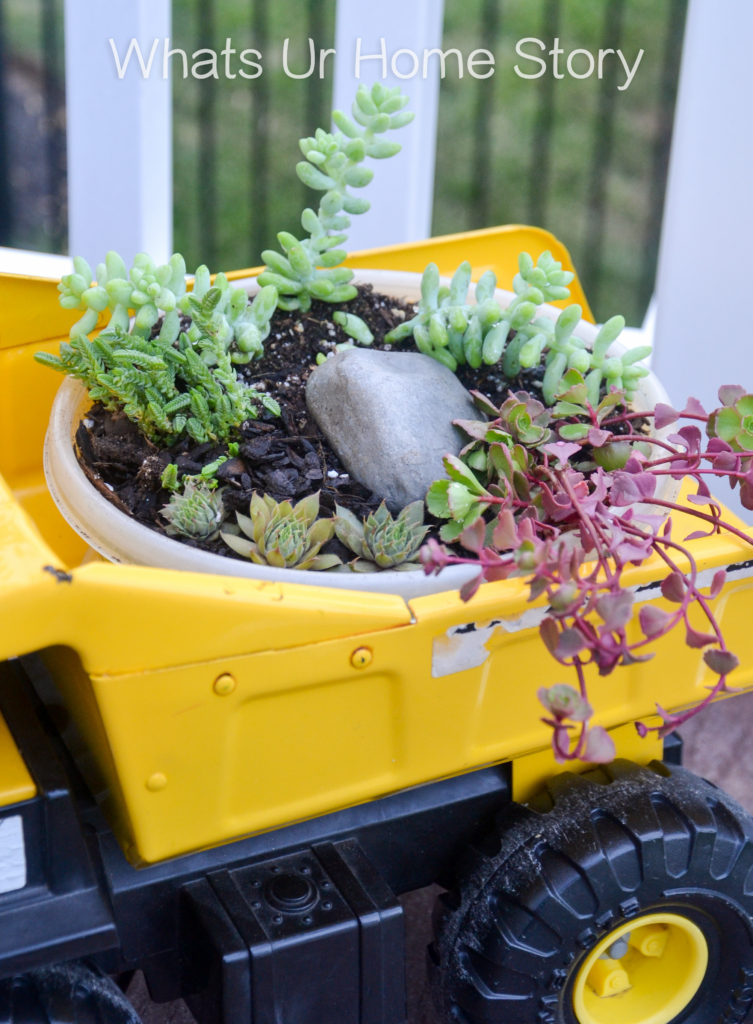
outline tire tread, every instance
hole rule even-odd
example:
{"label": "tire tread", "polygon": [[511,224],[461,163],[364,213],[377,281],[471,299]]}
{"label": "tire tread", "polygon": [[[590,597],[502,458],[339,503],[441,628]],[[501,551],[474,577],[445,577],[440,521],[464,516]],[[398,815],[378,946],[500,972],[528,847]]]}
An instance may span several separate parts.
{"label": "tire tread", "polygon": [[[691,900],[699,887],[698,905],[709,898],[734,907],[747,929],[749,948],[741,952],[739,983],[730,986],[714,1020],[730,1024],[743,1020],[753,1000],[753,899],[747,888],[753,884],[753,820],[726,794],[683,769],[656,764],[647,768],[622,760],[579,777],[567,772],[550,781],[539,798],[498,818],[494,856],[476,850],[451,902],[438,917],[432,984],[445,1021],[456,1021],[461,1012],[469,1024],[528,1024],[532,1021],[575,1022],[562,1008],[557,993],[567,982],[573,962],[616,922],[664,900]],[[691,1014],[687,1024],[712,1024],[712,1018]],[[530,996],[520,978],[530,978],[535,984]],[[560,944],[553,956],[551,944]]]}

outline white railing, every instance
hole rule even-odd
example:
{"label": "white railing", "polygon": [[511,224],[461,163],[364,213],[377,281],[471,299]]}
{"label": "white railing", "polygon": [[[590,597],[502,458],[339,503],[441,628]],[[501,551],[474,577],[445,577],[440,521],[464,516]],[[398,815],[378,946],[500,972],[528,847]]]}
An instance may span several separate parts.
{"label": "white railing", "polygon": [[[753,320],[746,315],[751,289],[751,246],[753,242],[753,191],[751,184],[753,153],[749,86],[745,86],[753,28],[753,4],[748,0],[691,0],[684,44],[662,234],[657,284],[654,368],[675,402],[681,405],[692,394],[710,409],[717,403],[717,387],[731,382],[753,387]],[[753,522],[753,514],[741,508],[736,494],[723,487],[718,497],[749,522]]]}
{"label": "white railing", "polygon": [[[443,24],[443,0],[383,0],[368,4],[361,0],[338,0],[336,18],[333,108],[348,111],[357,85],[361,82],[369,85],[378,80],[389,86],[399,85],[410,98],[410,108],[416,115],[410,129],[399,132],[396,137],[403,147],[399,160],[385,161],[369,187],[370,215],[366,218],[355,218],[349,230],[349,246],[353,250],[426,238],[431,232],[439,86],[435,57],[430,60],[433,74],[423,78],[424,51],[441,48]],[[415,57],[420,63],[420,71],[410,77],[400,77],[415,71]]]}
{"label": "white railing", "polygon": [[681,402],[692,392],[705,403],[715,399],[715,384],[753,379],[753,321],[734,309],[733,300],[748,302],[751,288],[751,248],[753,244],[753,134],[751,130],[750,88],[746,84],[750,42],[753,37],[753,4],[748,0],[691,0],[684,44],[659,258],[655,365],[676,402]]}
{"label": "white railing", "polygon": [[67,256],[0,246],[0,273],[15,274],[28,276],[56,278],[70,272],[72,268],[72,260]]}
{"label": "white railing", "polygon": [[[723,286],[725,296],[746,295],[749,275],[747,254],[753,229],[753,192],[749,186],[753,149],[746,89],[742,87],[748,42],[753,36],[753,4],[748,0],[690,0],[660,258],[657,297],[655,366],[678,401],[704,381],[733,380],[748,377],[753,339],[749,322],[736,317],[713,338],[708,324],[699,322],[698,305],[704,289]],[[162,77],[162,49],[158,48],[151,74],[143,76],[134,57],[120,78],[113,46],[121,63],[132,39],[138,40],[143,55],[171,35],[171,0],[65,0],[70,250],[98,261],[106,247],[117,247],[127,258],[145,248],[161,259],[170,252],[172,234],[171,81]],[[373,216],[355,220],[349,237],[354,248],[428,236],[432,203],[438,84],[437,74],[400,80],[394,73],[391,60],[397,50],[419,53],[441,46],[443,0],[385,0],[369,5],[360,0],[338,0],[334,58],[327,64],[327,74],[333,74],[335,105],[347,107],[356,81],[355,43],[360,40],[362,81],[399,82],[410,93],[417,120],[403,138],[405,150],[399,161],[386,161],[370,188]],[[20,257],[10,250],[0,250],[0,269],[18,269]],[[381,60],[364,59],[379,52],[384,38],[387,76]],[[34,255],[23,256],[24,272],[33,271]],[[59,265],[40,258],[39,273]],[[408,56],[397,61],[398,70],[411,70]],[[699,398],[708,403],[715,397],[701,388]]]}
{"label": "white railing", "polygon": [[[65,0],[65,11],[70,251],[98,261],[107,247],[118,249],[127,260],[142,249],[160,260],[170,253],[172,235],[171,82],[162,74],[166,40],[170,40],[171,0]],[[443,0],[384,0],[367,6],[362,0],[338,0],[334,54],[326,66],[326,74],[334,74],[334,105],[348,110],[357,81],[399,84],[410,96],[416,120],[405,136],[401,160],[385,164],[370,190],[373,213],[368,219],[368,231],[356,220],[350,233],[351,248],[397,243],[430,235],[439,81],[437,74],[404,76],[412,71],[412,56],[442,45]]]}
{"label": "white railing", "polygon": [[161,76],[161,48],[149,75],[142,75],[134,58],[121,79],[110,41],[122,58],[134,38],[148,55],[155,40],[169,39],[171,28],[171,2],[164,0],[65,0],[65,35],[69,229],[69,251],[84,256],[94,265],[103,258],[106,248],[116,248],[128,263],[138,251],[147,251],[160,261],[170,256],[172,238],[171,81]]}

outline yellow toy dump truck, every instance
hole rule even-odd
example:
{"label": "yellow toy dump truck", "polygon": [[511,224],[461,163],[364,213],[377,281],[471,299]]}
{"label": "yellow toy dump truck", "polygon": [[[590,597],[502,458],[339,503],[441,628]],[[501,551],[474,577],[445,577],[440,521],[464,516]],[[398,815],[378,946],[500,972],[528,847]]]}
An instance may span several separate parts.
{"label": "yellow toy dump truck", "polygon": [[[467,605],[453,591],[413,599],[103,563],[93,559],[56,513],[42,480],[42,442],[55,380],[31,358],[42,347],[56,348],[70,321],[57,307],[54,282],[8,277],[0,280],[0,438],[0,588],[0,1023],[5,1024],[134,1024],[138,1019],[113,979],[140,968],[156,1001],[185,997],[200,1024],[399,1024],[405,1017],[401,894],[436,881],[445,887],[430,962],[440,1019],[465,1024],[708,1024],[743,1020],[753,999],[753,823],[726,795],[677,766],[677,745],[637,737],[634,721],[695,702],[710,682],[695,653],[666,638],[654,659],[592,683],[599,723],[610,730],[620,759],[609,767],[559,774],[535,697],[537,688],[556,681],[556,665],[540,643],[520,580],[486,584]],[[432,257],[446,273],[464,256],[509,278],[519,248],[568,256],[550,236],[524,229],[475,233],[405,248],[368,253],[352,264],[419,269]],[[741,689],[753,684],[753,631],[750,627],[751,549],[732,536],[690,541],[701,571],[726,567],[728,580],[713,607],[742,663],[734,681]],[[629,579],[642,600],[661,602],[659,566],[648,566]]]}

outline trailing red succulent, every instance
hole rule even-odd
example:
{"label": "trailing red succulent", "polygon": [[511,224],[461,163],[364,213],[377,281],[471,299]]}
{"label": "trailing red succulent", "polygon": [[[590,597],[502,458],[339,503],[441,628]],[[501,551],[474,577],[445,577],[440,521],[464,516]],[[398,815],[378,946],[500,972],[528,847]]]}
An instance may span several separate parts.
{"label": "trailing red succulent", "polygon": [[[527,579],[530,600],[544,599],[547,607],[539,628],[542,640],[554,659],[575,672],[575,687],[563,682],[539,691],[557,760],[605,762],[615,756],[612,742],[605,729],[591,724],[593,713],[586,689],[586,666],[595,664],[600,675],[609,675],[616,667],[652,657],[651,645],[675,628],[683,625],[688,646],[703,649],[706,666],[719,677],[701,702],[677,715],[658,707],[660,726],[636,725],[642,736],[654,729],[663,737],[730,688],[727,679],[739,662],[727,645],[710,603],[722,589],[726,571],[719,570],[704,593],[696,563],[685,541],[726,530],[753,544],[753,539],[723,519],[721,507],[710,494],[707,478],[724,478],[739,488],[743,507],[753,509],[753,397],[735,386],[720,389],[721,407],[708,414],[694,398],[679,412],[664,403],[647,412],[628,411],[622,394],[613,391],[594,409],[574,373],[558,404],[548,411],[526,393],[516,392],[497,411],[479,396],[479,403],[490,420],[460,423],[472,439],[464,452],[473,469],[460,459],[446,459],[448,479],[433,486],[427,500],[433,513],[449,520],[442,539],[460,541],[464,553],[431,539],[420,555],[427,575],[452,564],[477,564],[480,572],[461,591],[468,601],[481,583],[520,575]],[[640,565],[655,556],[667,567],[660,593],[674,608],[668,612],[646,602],[638,610],[639,637],[628,639],[627,625],[633,618],[636,595],[623,581],[626,567]],[[666,477],[692,482],[687,506],[662,495],[660,485]],[[673,535],[672,511],[693,515],[703,528],[678,541]],[[652,419],[658,431],[684,419],[688,421],[667,437],[650,436],[635,427]],[[704,626],[690,624],[692,608],[699,610]]]}

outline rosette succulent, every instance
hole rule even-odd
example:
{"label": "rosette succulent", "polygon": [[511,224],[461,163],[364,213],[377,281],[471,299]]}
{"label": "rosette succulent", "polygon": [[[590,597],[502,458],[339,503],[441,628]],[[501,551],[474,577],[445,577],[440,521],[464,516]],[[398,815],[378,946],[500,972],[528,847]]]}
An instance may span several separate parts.
{"label": "rosette succulent", "polygon": [[167,520],[166,533],[169,535],[204,541],[213,539],[218,533],[224,516],[224,509],[221,491],[202,481],[187,480],[182,491],[174,491],[167,505],[159,513]]}
{"label": "rosette succulent", "polygon": [[249,516],[236,512],[238,533],[225,530],[221,535],[226,544],[236,552],[258,564],[286,568],[325,570],[341,564],[339,557],[333,554],[320,554],[320,548],[334,535],[334,523],[332,519],[319,519],[319,492],[301,499],[295,506],[290,501],[276,502],[271,496],[254,494],[250,503]]}
{"label": "rosette succulent", "polygon": [[707,432],[709,437],[722,439],[735,451],[750,451],[753,447],[753,394],[746,393],[743,387],[735,385],[720,388],[719,395],[722,406],[711,412],[708,419]]}
{"label": "rosette succulent", "polygon": [[423,524],[423,502],[419,500],[411,503],[393,517],[384,502],[362,522],[348,510],[337,505],[334,526],[338,539],[358,556],[350,565],[356,571],[371,571],[388,568],[406,570],[419,568],[417,561],[420,547],[429,528]]}
{"label": "rosette succulent", "polygon": [[487,408],[493,415],[496,411],[495,425],[509,434],[513,441],[528,446],[536,446],[547,442],[552,436],[549,427],[551,417],[549,411],[537,400],[523,390],[512,394],[505,400],[498,410],[494,410],[493,406]]}

